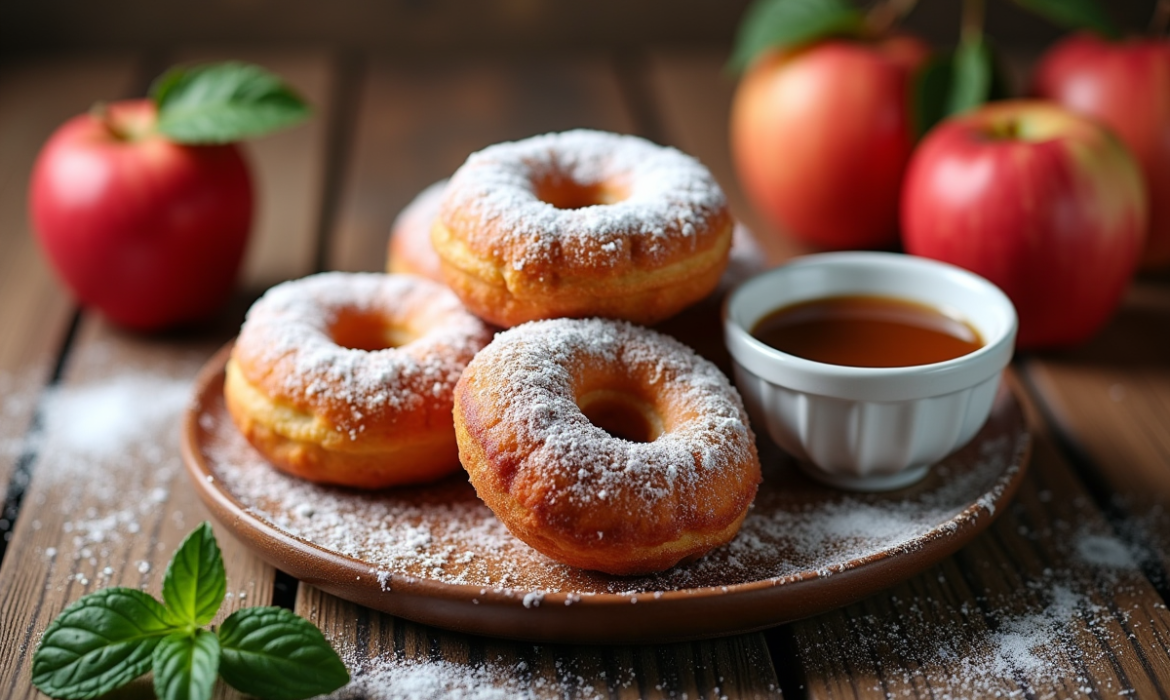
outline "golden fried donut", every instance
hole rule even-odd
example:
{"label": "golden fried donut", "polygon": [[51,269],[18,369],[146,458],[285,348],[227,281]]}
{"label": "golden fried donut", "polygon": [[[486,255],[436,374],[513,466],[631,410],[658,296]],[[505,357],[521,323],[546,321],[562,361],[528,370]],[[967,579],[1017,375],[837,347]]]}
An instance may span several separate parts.
{"label": "golden fried donut", "polygon": [[416,275],[444,283],[438,256],[431,245],[431,227],[438,215],[447,182],[445,178],[433,184],[422,191],[402,210],[393,223],[388,245],[387,272]]}
{"label": "golden fried donut", "polygon": [[440,259],[444,279],[472,312],[497,325],[508,327],[534,319],[601,316],[651,324],[670,316],[713,291],[727,262],[734,224],[722,192],[708,170],[696,160],[672,148],[661,147],[640,138],[579,129],[495,145],[471,155],[450,180],[432,234],[432,244]]}
{"label": "golden fried donut", "polygon": [[515,536],[551,558],[578,567],[622,575],[656,572],[697,557],[734,538],[756,493],[761,475],[755,440],[739,396],[719,369],[673,338],[626,322],[597,319],[561,319],[528,323],[502,333],[469,364],[455,390],[455,423],[460,459],[479,495]]}
{"label": "golden fried donut", "polygon": [[228,362],[225,386],[226,405],[235,424],[252,445],[281,470],[314,481],[373,489],[430,480],[459,468],[451,414],[453,389],[467,362],[491,340],[491,330],[464,309],[454,295],[442,285],[413,276],[334,272],[316,275],[274,286],[249,311]]}

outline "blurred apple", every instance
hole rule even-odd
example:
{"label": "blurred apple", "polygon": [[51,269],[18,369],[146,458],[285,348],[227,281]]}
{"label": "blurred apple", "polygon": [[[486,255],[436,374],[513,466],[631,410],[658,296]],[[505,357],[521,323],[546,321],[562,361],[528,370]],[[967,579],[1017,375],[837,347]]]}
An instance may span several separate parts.
{"label": "blurred apple", "polygon": [[1136,266],[1143,244],[1147,221],[1146,191],[1136,162],[1112,132],[1049,101],[996,102],[943,122],[924,139],[908,167],[902,195],[903,241],[907,252],[949,262],[976,272],[1001,287],[1016,305],[1020,323],[1017,345],[1022,348],[1071,345],[1087,339],[1106,322],[1118,304]]}
{"label": "blurred apple", "polygon": [[1135,38],[1114,42],[1088,34],[1080,34],[1062,41],[1042,58],[1035,76],[1035,93],[1041,97],[1055,100],[1075,111],[1094,117],[1115,130],[1137,159],[1145,177],[1149,194],[1149,232],[1141,262],[1142,268],[1170,267],[1170,39]]}
{"label": "blurred apple", "polygon": [[58,129],[43,148],[34,167],[30,191],[30,212],[40,243],[59,274],[83,305],[96,308],[116,324],[139,330],[157,329],[206,317],[222,306],[233,288],[252,220],[253,191],[247,166],[236,145],[187,145],[176,143],[156,131],[156,106],[151,100],[110,103],[102,112],[76,116]]}
{"label": "blurred apple", "polygon": [[898,232],[898,202],[902,176],[915,142],[911,111],[912,76],[929,55],[926,46],[914,38],[899,36],[876,41],[828,40],[793,49],[771,51],[753,62],[737,88],[730,124],[732,152],[739,178],[754,207],[780,229],[809,244],[830,249],[889,247],[896,243]]}

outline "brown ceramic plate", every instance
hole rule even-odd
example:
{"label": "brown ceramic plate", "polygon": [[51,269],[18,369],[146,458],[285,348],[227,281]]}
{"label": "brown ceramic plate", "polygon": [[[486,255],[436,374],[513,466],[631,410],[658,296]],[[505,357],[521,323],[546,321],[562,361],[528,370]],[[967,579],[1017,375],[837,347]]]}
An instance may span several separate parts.
{"label": "brown ceramic plate", "polygon": [[478,499],[462,472],[430,485],[370,492],[315,485],[277,472],[238,435],[221,398],[227,347],[211,359],[200,375],[183,430],[183,457],[200,495],[221,524],[272,565],[339,597],[418,622],[469,633],[525,640],[588,643],[647,643],[712,637],[758,630],[846,605],[907,579],[955,552],[988,526],[1013,495],[1022,478],[1031,445],[1018,401],[1003,387],[987,424],[969,446],[935,466],[924,481],[900,492],[870,495],[846,494],[815,483],[772,447],[764,446],[765,482],[737,538],[699,561],[652,576],[616,577],[557,564],[515,539]]}

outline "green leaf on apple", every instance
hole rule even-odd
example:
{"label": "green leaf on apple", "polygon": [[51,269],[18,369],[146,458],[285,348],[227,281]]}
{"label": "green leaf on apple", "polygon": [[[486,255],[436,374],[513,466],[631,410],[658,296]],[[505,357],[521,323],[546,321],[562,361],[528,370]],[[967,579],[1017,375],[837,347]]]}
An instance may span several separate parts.
{"label": "green leaf on apple", "polygon": [[983,38],[961,41],[953,55],[951,88],[947,97],[947,114],[957,114],[981,105],[990,98],[993,69],[992,53]]}
{"label": "green leaf on apple", "polygon": [[915,82],[913,98],[916,133],[920,138],[944,118],[967,111],[994,99],[1000,99],[1007,96],[1006,82],[997,64],[992,48],[984,37],[963,40],[951,55],[934,58],[922,69]]}
{"label": "green leaf on apple", "polygon": [[238,62],[222,63],[173,68],[155,81],[151,88],[151,96],[158,108],[158,130],[173,141],[191,144],[227,143],[264,135],[276,130],[298,124],[310,115],[311,109],[300,96],[277,76],[257,66]]}
{"label": "green leaf on apple", "polygon": [[756,0],[746,11],[740,25],[728,68],[735,73],[742,72],[755,58],[768,49],[792,47],[835,36],[860,36],[864,29],[865,15],[846,0]]}
{"label": "green leaf on apple", "polygon": [[1106,38],[1113,39],[1120,38],[1120,33],[1116,25],[1101,5],[1095,0],[1015,0],[1016,3],[1025,9],[1051,22],[1067,29],[1081,29],[1093,31]]}

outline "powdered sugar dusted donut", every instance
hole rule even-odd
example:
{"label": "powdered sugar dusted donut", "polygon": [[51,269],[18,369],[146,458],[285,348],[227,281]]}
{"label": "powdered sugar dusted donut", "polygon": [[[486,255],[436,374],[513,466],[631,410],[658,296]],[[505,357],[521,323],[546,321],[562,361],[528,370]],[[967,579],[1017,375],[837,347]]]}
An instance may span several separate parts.
{"label": "powdered sugar dusted donut", "polygon": [[446,281],[471,311],[502,327],[541,318],[603,316],[651,324],[677,312],[713,291],[726,264],[733,223],[722,192],[708,170],[696,160],[672,148],[661,147],[640,138],[581,129],[495,145],[471,155],[450,180],[431,238]]}
{"label": "powdered sugar dusted donut", "polygon": [[228,362],[224,396],[234,422],[248,440],[278,468],[311,480],[367,488],[426,481],[459,468],[451,414],[453,388],[469,360],[491,340],[491,331],[477,318],[468,313],[449,290],[433,282],[416,277],[360,273],[326,273],[276,285],[250,309]]}
{"label": "powdered sugar dusted donut", "polygon": [[559,319],[526,324],[502,333],[470,363],[455,391],[455,422],[461,460],[481,498],[518,538],[559,562],[620,575],[660,571],[733,539],[756,493],[761,474],[754,438],[739,395],[715,366],[669,336],[620,321]]}
{"label": "powdered sugar dusted donut", "polygon": [[445,179],[432,184],[417,195],[397,216],[392,227],[388,245],[387,271],[391,273],[412,274],[440,282],[444,281],[441,273],[439,259],[431,244],[431,228],[438,215],[447,183]]}

